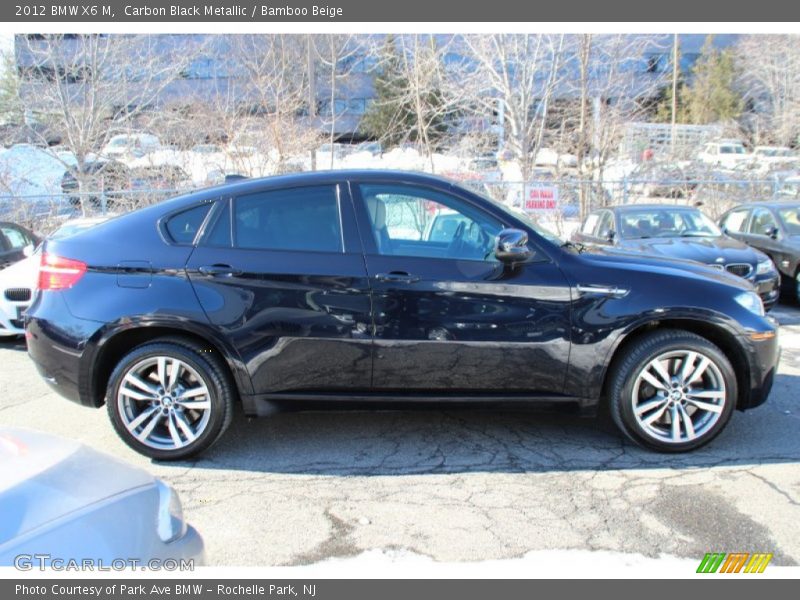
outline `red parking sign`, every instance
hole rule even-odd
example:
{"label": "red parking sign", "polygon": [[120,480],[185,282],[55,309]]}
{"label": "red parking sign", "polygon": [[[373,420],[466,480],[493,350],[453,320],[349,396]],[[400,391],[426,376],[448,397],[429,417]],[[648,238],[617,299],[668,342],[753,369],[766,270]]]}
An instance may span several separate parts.
{"label": "red parking sign", "polygon": [[529,212],[548,211],[552,211],[557,209],[558,201],[558,188],[553,186],[526,186],[526,190],[524,204],[524,210]]}

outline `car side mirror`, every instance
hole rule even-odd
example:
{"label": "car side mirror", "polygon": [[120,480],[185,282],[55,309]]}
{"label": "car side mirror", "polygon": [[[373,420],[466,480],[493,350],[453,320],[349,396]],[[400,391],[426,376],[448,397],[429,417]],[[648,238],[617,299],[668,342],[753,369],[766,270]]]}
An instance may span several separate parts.
{"label": "car side mirror", "polygon": [[29,257],[33,255],[34,253],[35,248],[33,244],[27,244],[22,250],[22,252],[25,257]]}
{"label": "car side mirror", "polygon": [[765,229],[765,234],[773,239],[778,239],[780,233],[778,228],[776,227],[769,227]]}
{"label": "car side mirror", "polygon": [[501,230],[496,237],[495,246],[495,256],[499,261],[510,264],[524,262],[531,258],[533,254],[531,250],[528,246],[528,234],[521,230],[508,228]]}

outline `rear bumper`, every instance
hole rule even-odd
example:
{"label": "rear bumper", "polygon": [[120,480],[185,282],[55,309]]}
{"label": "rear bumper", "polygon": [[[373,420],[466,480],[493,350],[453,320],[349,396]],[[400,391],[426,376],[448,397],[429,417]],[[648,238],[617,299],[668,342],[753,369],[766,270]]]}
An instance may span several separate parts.
{"label": "rear bumper", "polygon": [[70,314],[63,299],[57,294],[44,293],[34,301],[34,305],[26,316],[26,333],[28,353],[45,382],[56,392],[67,399],[86,406],[97,407],[101,405],[94,400],[91,393],[87,364],[82,358],[86,350],[86,342],[103,324],[78,318]]}

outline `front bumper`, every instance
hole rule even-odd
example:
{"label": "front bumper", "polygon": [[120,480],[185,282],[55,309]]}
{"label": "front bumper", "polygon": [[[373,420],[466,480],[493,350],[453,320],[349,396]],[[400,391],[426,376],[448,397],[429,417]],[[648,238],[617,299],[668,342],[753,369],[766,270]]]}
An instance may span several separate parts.
{"label": "front bumper", "polygon": [[743,340],[743,346],[745,350],[750,374],[749,389],[740,394],[737,408],[744,410],[757,407],[766,401],[773,385],[780,358],[780,348],[777,329],[777,323],[774,323],[774,333],[772,337],[763,338],[764,332],[751,332]]}
{"label": "front bumper", "polygon": [[757,292],[761,298],[766,311],[772,309],[778,301],[780,296],[780,278],[776,272],[773,274],[756,278],[753,283]]}
{"label": "front bumper", "polygon": [[31,301],[23,302],[15,302],[9,301],[0,296],[0,337],[24,335],[24,312],[30,307]]}

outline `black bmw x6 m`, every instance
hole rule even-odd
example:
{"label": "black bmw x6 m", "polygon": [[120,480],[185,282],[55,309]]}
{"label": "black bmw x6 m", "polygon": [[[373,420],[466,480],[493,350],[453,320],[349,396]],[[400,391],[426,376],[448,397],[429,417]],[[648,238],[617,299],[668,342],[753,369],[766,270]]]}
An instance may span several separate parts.
{"label": "black bmw x6 m", "polygon": [[135,450],[157,459],[180,459],[207,449],[229,425],[234,404],[240,401],[247,415],[266,414],[275,402],[307,403],[320,400],[504,401],[572,403],[590,415],[603,402],[625,436],[657,451],[676,452],[697,448],[717,436],[735,412],[761,405],[770,391],[778,358],[777,332],[752,285],[743,279],[693,262],[606,253],[563,242],[507,208],[445,180],[426,175],[381,171],[341,171],[248,180],[189,194],[114,219],[69,238],[45,242],[38,293],[26,317],[29,352],[42,376],[63,396],[92,408],[106,405],[115,431]]}

